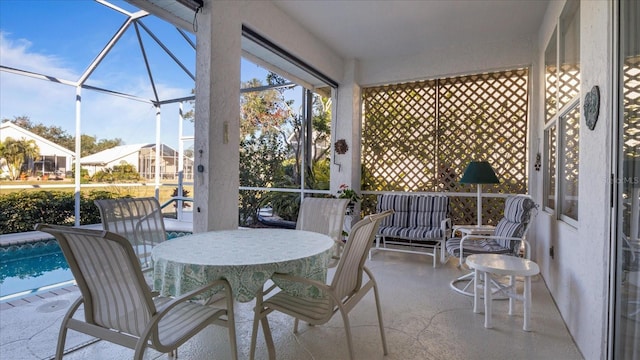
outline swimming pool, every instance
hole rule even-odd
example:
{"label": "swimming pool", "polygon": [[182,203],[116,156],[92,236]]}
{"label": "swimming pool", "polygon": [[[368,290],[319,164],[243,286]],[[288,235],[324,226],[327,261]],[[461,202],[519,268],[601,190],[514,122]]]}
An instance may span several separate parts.
{"label": "swimming pool", "polygon": [[32,294],[38,291],[46,290],[49,286],[58,284],[63,285],[68,284],[73,280],[73,276],[56,240],[48,239],[36,242],[5,247],[0,247],[0,301],[12,299]]}
{"label": "swimming pool", "polygon": [[[56,288],[75,284],[73,276],[58,244],[55,239],[45,239],[28,243],[0,247],[0,302],[16,299]],[[191,233],[184,231],[167,231],[167,239],[186,235]]]}

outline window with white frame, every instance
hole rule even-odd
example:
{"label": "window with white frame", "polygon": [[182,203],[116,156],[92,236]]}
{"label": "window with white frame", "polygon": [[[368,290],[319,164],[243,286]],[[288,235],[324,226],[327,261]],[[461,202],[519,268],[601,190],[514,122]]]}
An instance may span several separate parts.
{"label": "window with white frame", "polygon": [[559,174],[558,178],[559,192],[559,207],[561,219],[567,217],[569,221],[573,220],[578,221],[578,187],[579,147],[580,113],[579,100],[564,113],[560,117],[559,123],[561,144],[560,143]]}
{"label": "window with white frame", "polygon": [[579,12],[580,2],[576,0],[569,0],[565,5],[556,27],[547,45],[545,52],[545,117],[544,144],[545,148],[544,171],[544,184],[545,210],[556,213],[558,218],[575,225],[578,219],[579,138],[580,102],[580,33]]}
{"label": "window with white frame", "polygon": [[545,150],[546,148],[545,157],[545,170],[544,174],[545,178],[544,195],[544,205],[545,209],[552,211],[556,208],[555,200],[556,182],[556,164],[557,156],[556,158],[557,142],[557,128],[554,121],[545,131]]}

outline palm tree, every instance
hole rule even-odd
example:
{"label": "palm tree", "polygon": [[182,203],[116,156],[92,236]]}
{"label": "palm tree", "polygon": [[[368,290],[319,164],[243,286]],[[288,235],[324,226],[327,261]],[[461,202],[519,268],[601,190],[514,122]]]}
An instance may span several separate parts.
{"label": "palm tree", "polygon": [[27,159],[37,160],[40,151],[34,140],[25,140],[27,139],[16,140],[8,136],[1,147],[0,145],[0,157],[5,159],[9,170],[9,174],[12,179],[15,180],[19,178],[22,166]]}

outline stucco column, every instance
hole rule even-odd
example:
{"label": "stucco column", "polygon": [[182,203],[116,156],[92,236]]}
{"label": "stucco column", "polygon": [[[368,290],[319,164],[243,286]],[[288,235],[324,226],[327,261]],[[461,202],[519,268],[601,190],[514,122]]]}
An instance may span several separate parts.
{"label": "stucco column", "polygon": [[206,2],[202,13],[198,15],[197,46],[196,58],[195,125],[194,158],[195,163],[194,180],[194,232],[214,230],[233,229],[238,227],[239,148],[239,110],[241,39],[241,26],[237,12],[238,6],[231,2],[214,2]]}
{"label": "stucco column", "polygon": [[[357,60],[350,60],[345,63],[344,76],[339,88],[337,97],[335,113],[336,115],[336,122],[334,125],[334,134],[333,142],[339,139],[345,139],[349,148],[348,152],[341,155],[335,154],[331,167],[331,182],[330,186],[332,194],[336,194],[341,184],[346,184],[351,188],[360,193],[360,186],[361,176],[360,172],[361,162],[361,115],[360,104],[361,90],[358,80],[358,69],[359,65]],[[355,211],[359,213],[359,206]]]}

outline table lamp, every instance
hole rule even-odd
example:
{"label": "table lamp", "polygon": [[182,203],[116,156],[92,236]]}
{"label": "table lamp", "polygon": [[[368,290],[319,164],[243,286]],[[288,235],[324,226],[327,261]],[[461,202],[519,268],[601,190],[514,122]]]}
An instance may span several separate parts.
{"label": "table lamp", "polygon": [[489,163],[485,161],[471,161],[467,167],[459,183],[468,184],[477,184],[477,224],[478,226],[482,225],[482,184],[497,184],[499,181],[494,171]]}

